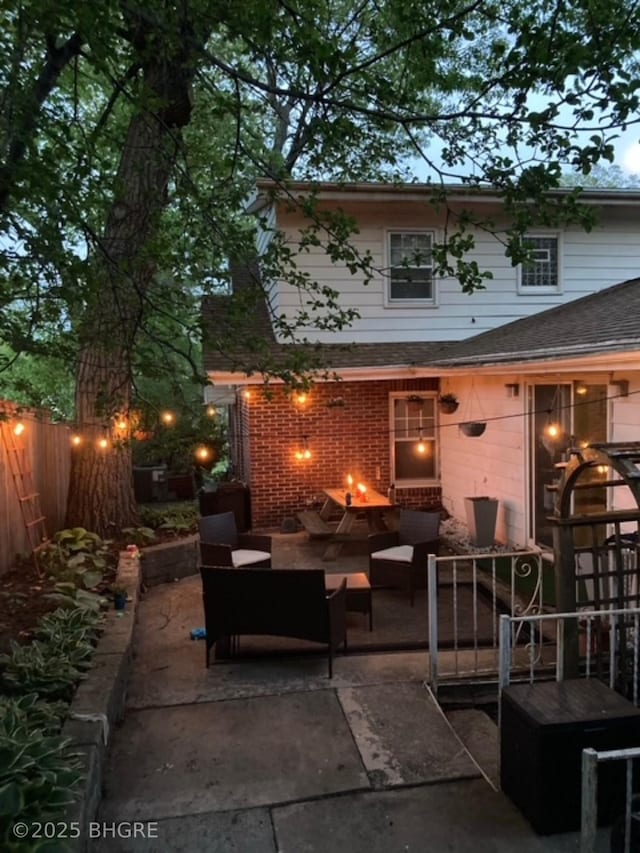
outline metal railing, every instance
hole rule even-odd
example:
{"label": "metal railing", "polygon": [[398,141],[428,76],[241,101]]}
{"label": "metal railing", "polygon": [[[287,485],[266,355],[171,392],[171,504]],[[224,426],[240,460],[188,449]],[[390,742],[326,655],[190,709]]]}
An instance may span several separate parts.
{"label": "metal railing", "polygon": [[[439,685],[461,679],[497,677],[499,661],[499,618],[505,612],[512,616],[541,613],[543,604],[543,569],[542,553],[538,550],[516,552],[461,555],[450,557],[428,556],[428,614],[430,662],[429,680],[432,691],[437,695]],[[523,594],[522,589],[526,585],[527,593]]]}
{"label": "metal railing", "polygon": [[[555,625],[555,643],[549,647],[556,653],[553,665],[555,680],[562,681],[564,677],[564,660],[565,626],[568,620],[579,620],[582,629],[581,674],[586,678],[596,676],[608,681],[609,687],[623,693],[637,706],[639,702],[638,681],[640,654],[640,608],[581,611],[574,613],[534,614],[518,617],[500,616],[500,647],[499,692],[508,686],[515,668],[522,674],[522,660],[514,667],[514,638],[526,623],[529,627],[527,633],[532,637],[545,635],[544,626]],[[633,793],[633,760],[640,757],[640,747],[597,752],[589,748],[582,750],[582,796],[580,853],[595,853],[598,815],[597,792],[597,766],[600,761],[626,761],[626,781],[624,811],[624,822],[621,852],[630,853],[637,848],[632,847]],[[540,653],[532,642],[527,648],[528,664],[528,679],[531,684],[539,672]],[[600,667],[603,645],[608,666]],[[601,642],[603,635],[607,642]]]}
{"label": "metal railing", "polygon": [[[598,788],[598,763],[603,762],[625,762],[625,795],[624,822],[622,828],[622,847],[618,848],[621,853],[631,853],[637,849],[637,839],[640,834],[640,814],[633,813],[633,761],[640,758],[640,747],[615,750],[597,751],[589,747],[582,751],[581,833],[580,838],[580,853],[595,853],[596,849],[598,814],[597,802]],[[633,822],[638,822],[638,829],[634,831]],[[633,839],[636,846],[630,846]]]}
{"label": "metal railing", "polygon": [[[530,640],[527,644],[527,668],[529,681],[533,682],[541,661],[545,666],[545,671],[552,665],[557,682],[564,679],[564,653],[565,625],[568,620],[576,620],[583,625],[583,647],[581,656],[584,676],[588,678],[596,674],[596,663],[600,663],[603,653],[596,643],[596,637],[602,637],[602,627],[606,626],[608,649],[606,653],[608,664],[604,673],[611,689],[619,689],[622,682],[630,687],[628,698],[638,706],[638,674],[640,655],[640,608],[622,609],[581,611],[570,613],[531,614],[520,616],[500,615],[499,684],[500,690],[509,685],[514,662],[521,673],[524,665],[522,659],[514,660],[514,640],[527,624]],[[554,660],[543,660],[541,653],[542,641],[552,633],[544,628],[555,623],[555,643],[548,646],[554,650]],[[603,678],[602,668],[597,677]]]}

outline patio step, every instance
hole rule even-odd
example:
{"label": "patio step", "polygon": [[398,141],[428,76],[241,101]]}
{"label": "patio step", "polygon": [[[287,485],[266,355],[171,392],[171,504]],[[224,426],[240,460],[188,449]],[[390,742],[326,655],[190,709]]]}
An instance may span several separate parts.
{"label": "patio step", "polygon": [[297,512],[297,518],[312,538],[327,538],[334,534],[333,529],[322,519],[317,511],[309,510]]}

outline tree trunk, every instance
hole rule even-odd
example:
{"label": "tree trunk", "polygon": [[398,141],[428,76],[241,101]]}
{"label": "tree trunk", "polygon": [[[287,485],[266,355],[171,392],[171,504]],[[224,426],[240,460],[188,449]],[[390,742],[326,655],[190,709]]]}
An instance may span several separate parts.
{"label": "tree trunk", "polygon": [[[87,308],[81,331],[81,345],[76,380],[76,418],[81,443],[73,447],[66,525],[84,527],[106,537],[137,523],[138,515],[134,497],[130,450],[127,440],[131,428],[119,429],[116,416],[130,411],[133,348],[146,308],[145,294],[156,270],[151,244],[158,231],[158,222],[167,202],[167,187],[176,159],[181,128],[189,123],[191,110],[190,86],[196,69],[190,36],[185,30],[181,43],[150,49],[152,35],[137,29],[135,35],[142,58],[145,100],[156,107],[153,113],[140,107],[131,119],[120,162],[112,204],[99,248],[89,264],[94,296]],[[107,447],[98,445],[106,439]]]}

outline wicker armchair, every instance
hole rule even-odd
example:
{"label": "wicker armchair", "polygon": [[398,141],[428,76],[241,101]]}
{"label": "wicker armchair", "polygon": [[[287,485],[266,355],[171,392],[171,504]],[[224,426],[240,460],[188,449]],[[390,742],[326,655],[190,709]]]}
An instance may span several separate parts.
{"label": "wicker armchair", "polygon": [[439,512],[429,512],[401,509],[398,530],[372,534],[368,537],[369,551],[369,578],[372,588],[402,588],[409,594],[411,606],[413,606],[416,587],[426,585],[427,567],[427,556],[431,553],[439,554],[439,528],[441,516]]}
{"label": "wicker armchair", "polygon": [[207,566],[234,567],[254,567],[271,568],[271,559],[272,541],[270,536],[244,533],[238,533],[234,513],[226,512],[202,517],[199,523],[201,564]]}

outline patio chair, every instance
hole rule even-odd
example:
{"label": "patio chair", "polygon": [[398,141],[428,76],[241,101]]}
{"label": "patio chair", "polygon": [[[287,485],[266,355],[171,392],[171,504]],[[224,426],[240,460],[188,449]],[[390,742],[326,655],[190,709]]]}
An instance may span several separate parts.
{"label": "patio chair", "polygon": [[252,567],[271,568],[271,559],[272,541],[270,536],[245,533],[238,533],[234,512],[226,512],[202,517],[199,522],[201,564],[207,566],[234,567]]}
{"label": "patio chair", "polygon": [[426,586],[427,566],[427,555],[431,553],[439,554],[439,528],[441,516],[439,511],[430,512],[400,509],[398,530],[372,534],[368,536],[369,552],[369,577],[372,588],[401,588],[407,591],[413,607],[416,586]]}

